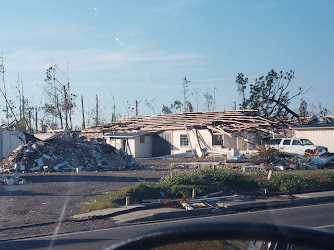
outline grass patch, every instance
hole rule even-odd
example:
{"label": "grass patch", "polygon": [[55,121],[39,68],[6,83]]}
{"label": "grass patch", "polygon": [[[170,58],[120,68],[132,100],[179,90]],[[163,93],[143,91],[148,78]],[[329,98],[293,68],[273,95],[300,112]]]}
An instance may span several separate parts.
{"label": "grass patch", "polygon": [[270,180],[267,180],[267,171],[242,173],[233,171],[206,169],[199,169],[181,173],[174,173],[163,178],[157,183],[145,182],[141,182],[130,187],[123,188],[117,191],[105,194],[97,197],[88,204],[85,204],[82,209],[82,212],[87,212],[99,209],[116,207],[125,205],[125,198],[130,197],[131,204],[141,203],[143,199],[157,199],[166,198],[170,199],[186,197],[191,197],[192,189],[196,188],[198,197],[214,192],[225,190],[228,186],[228,190],[236,192],[248,192],[257,190],[261,188],[267,188],[272,192],[283,192],[288,194],[300,192],[310,192],[334,189],[334,171],[330,170],[304,171],[290,171],[274,172]]}
{"label": "grass patch", "polygon": [[281,191],[286,193],[309,192],[326,190],[334,188],[334,171],[330,170],[319,170],[315,171],[300,171],[284,172],[280,172],[274,173],[270,181],[263,181],[262,185],[272,191]]}

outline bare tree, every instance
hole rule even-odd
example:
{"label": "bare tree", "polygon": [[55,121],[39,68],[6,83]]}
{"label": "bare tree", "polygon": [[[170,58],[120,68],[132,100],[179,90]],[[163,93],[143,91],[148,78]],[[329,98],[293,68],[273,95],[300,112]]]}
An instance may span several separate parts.
{"label": "bare tree", "polygon": [[84,106],[83,95],[81,95],[81,99],[82,113],[82,127],[84,130],[85,126],[85,119],[84,110]]}
{"label": "bare tree", "polygon": [[216,92],[218,92],[218,88],[214,87],[213,92],[213,105],[212,106],[213,110],[216,110],[217,106],[216,105]]}
{"label": "bare tree", "polygon": [[64,129],[64,120],[65,122],[65,129],[72,129],[72,116],[75,106],[75,98],[78,97],[70,92],[70,83],[68,73],[66,75],[62,72],[66,79],[62,81],[58,75],[59,66],[56,64],[47,69],[46,72],[44,91],[46,93],[48,100],[45,104],[43,108],[44,112],[49,116],[49,115],[53,116],[53,121],[52,127],[57,127],[57,119],[60,123],[60,128]]}
{"label": "bare tree", "polygon": [[197,90],[196,88],[194,92],[196,103],[196,110],[198,113],[199,109],[199,104],[201,101],[201,99]]}
{"label": "bare tree", "polygon": [[246,88],[248,84],[248,80],[247,76],[245,79],[244,74],[240,73],[239,72],[236,78],[237,88],[238,92],[242,99],[240,106],[242,109],[246,107],[243,107],[243,106],[245,103],[245,94]]}
{"label": "bare tree", "polygon": [[213,98],[212,93],[211,95],[207,89],[206,93],[203,94],[203,95],[205,99],[205,106],[207,111],[211,111],[213,108]]}
{"label": "bare tree", "polygon": [[98,97],[96,94],[96,100],[95,115],[95,119],[94,117],[95,124],[96,126],[100,124],[99,115],[99,104]]}
{"label": "bare tree", "polygon": [[112,96],[113,102],[113,108],[112,117],[111,121],[113,122],[117,120],[116,115],[116,107],[114,95]]}
{"label": "bare tree", "polygon": [[152,110],[154,114],[156,114],[155,107],[155,102],[156,102],[155,98],[154,98],[150,100],[146,99],[145,102],[147,107]]}
{"label": "bare tree", "polygon": [[192,112],[193,110],[192,104],[188,100],[189,96],[192,95],[189,91],[189,86],[188,84],[192,81],[187,80],[185,76],[183,79],[182,90],[184,102],[183,101],[184,112]]}
{"label": "bare tree", "polygon": [[4,97],[6,101],[5,104],[5,110],[4,110],[6,117],[6,121],[8,125],[9,123],[9,110],[7,94],[5,80],[5,73],[3,59],[2,53],[1,52],[0,59],[0,72],[3,84],[3,90],[1,90],[2,94]]}

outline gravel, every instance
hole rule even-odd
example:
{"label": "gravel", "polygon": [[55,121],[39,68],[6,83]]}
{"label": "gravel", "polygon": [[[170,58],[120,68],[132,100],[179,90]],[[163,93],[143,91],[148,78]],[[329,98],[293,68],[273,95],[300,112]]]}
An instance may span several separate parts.
{"label": "gravel", "polygon": [[167,171],[141,170],[136,170],[132,171],[96,172],[66,173],[45,173],[21,174],[21,178],[26,179],[27,183],[22,185],[0,185],[0,240],[20,238],[58,233],[88,230],[111,227],[114,225],[112,219],[103,219],[78,222],[68,220],[72,215],[79,214],[82,206],[85,202],[89,202],[94,197],[124,187],[130,186],[140,181],[145,181],[156,182],[164,175],[168,173]]}

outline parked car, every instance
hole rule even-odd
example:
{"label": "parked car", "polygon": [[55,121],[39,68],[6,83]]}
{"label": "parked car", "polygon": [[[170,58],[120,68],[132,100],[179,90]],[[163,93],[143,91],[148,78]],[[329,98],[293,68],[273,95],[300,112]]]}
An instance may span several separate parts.
{"label": "parked car", "polygon": [[328,148],[323,146],[314,145],[311,141],[307,139],[293,138],[274,138],[270,139],[270,147],[276,148],[282,151],[282,152],[294,154],[305,155],[305,151],[308,150],[307,152],[313,152],[316,154],[320,155],[325,153],[328,152]]}

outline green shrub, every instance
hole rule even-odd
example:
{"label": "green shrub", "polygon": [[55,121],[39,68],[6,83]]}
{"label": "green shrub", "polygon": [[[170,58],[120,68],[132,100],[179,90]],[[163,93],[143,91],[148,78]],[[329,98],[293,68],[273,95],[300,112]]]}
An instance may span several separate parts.
{"label": "green shrub", "polygon": [[181,198],[186,196],[191,197],[192,191],[195,187],[198,196],[202,196],[211,193],[223,190],[226,187],[240,191],[248,191],[257,190],[260,188],[267,188],[272,192],[278,191],[288,193],[319,191],[329,189],[334,189],[334,171],[330,170],[304,171],[274,172],[270,180],[267,180],[268,173],[264,171],[241,173],[234,171],[230,171],[207,169],[201,169],[183,173],[174,173],[161,179],[159,183],[141,182],[129,187],[123,188],[118,191],[105,194],[97,197],[89,204],[85,204],[82,209],[83,212],[86,212],[103,208],[114,207],[125,205],[125,199],[128,195],[132,203],[139,203],[145,199],[156,199],[163,198],[161,191],[167,199]]}
{"label": "green shrub", "polygon": [[277,149],[269,147],[267,147],[264,145],[258,147],[258,155],[252,159],[253,164],[259,164],[263,163],[267,165],[268,165],[273,162],[277,162],[282,156],[282,152]]}
{"label": "green shrub", "polygon": [[313,191],[319,191],[327,186],[327,182],[320,182],[316,175],[311,175],[307,176],[308,174],[306,171],[305,173],[299,172],[287,173],[281,172],[277,172],[272,175],[272,178],[268,181],[264,182],[264,186],[268,187],[271,191],[281,191],[287,193],[291,193]]}

